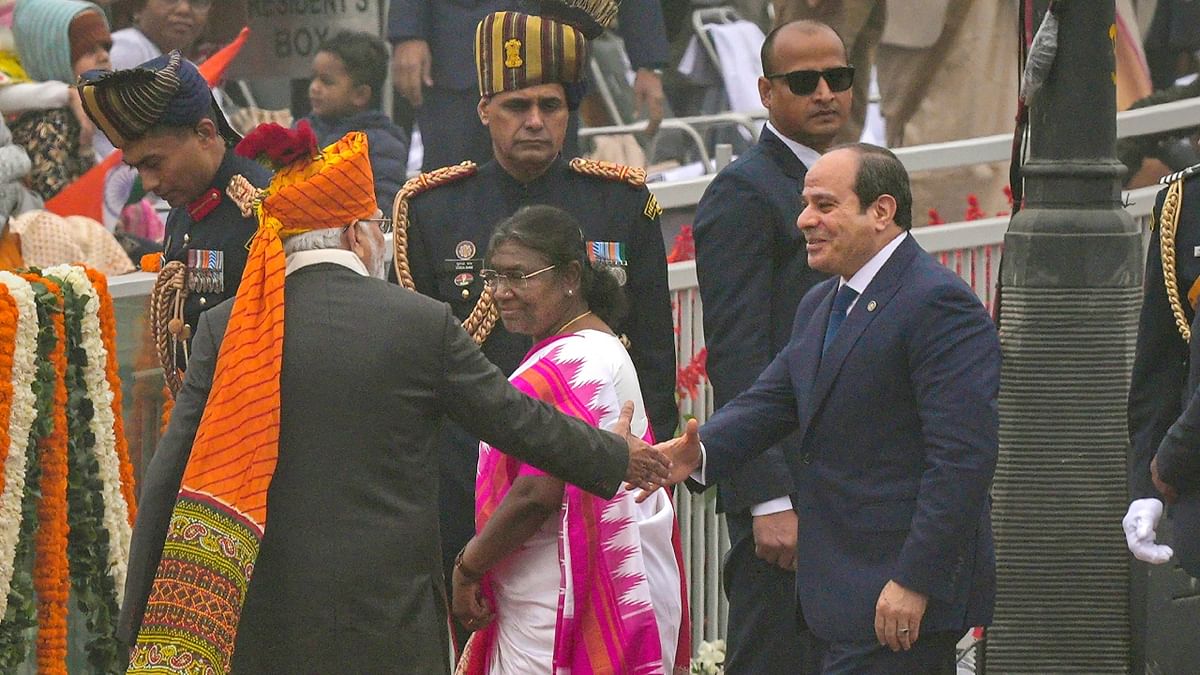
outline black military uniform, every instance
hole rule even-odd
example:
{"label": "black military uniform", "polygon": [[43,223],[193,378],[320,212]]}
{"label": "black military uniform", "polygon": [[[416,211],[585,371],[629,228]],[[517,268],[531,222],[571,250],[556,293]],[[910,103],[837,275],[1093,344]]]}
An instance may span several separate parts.
{"label": "black military uniform", "polygon": [[[544,204],[565,209],[579,221],[593,261],[615,274],[625,290],[631,308],[623,322],[611,328],[628,338],[630,354],[637,371],[648,416],[656,439],[671,438],[678,424],[675,384],[676,367],[673,324],[667,284],[666,257],[659,221],[660,208],[645,186],[585,175],[574,170],[560,156],[541,177],[528,184],[519,183],[495,161],[482,165],[473,175],[434,188],[413,197],[409,206],[408,258],[417,291],[449,303],[459,320],[465,320],[484,289],[479,274],[493,228],[525,205]],[[474,533],[474,494],[478,441],[455,428],[447,428],[441,478],[443,551],[448,567],[455,553]],[[510,375],[533,344],[528,336],[508,333],[499,321],[481,348],[488,358]]]}
{"label": "black military uniform", "polygon": [[[1149,467],[1171,425],[1179,418],[1193,392],[1189,384],[1189,343],[1181,328],[1195,325],[1195,301],[1200,291],[1200,164],[1167,177],[1162,182],[1172,184],[1178,182],[1181,199],[1173,208],[1177,216],[1164,218],[1164,207],[1172,188],[1164,189],[1157,197],[1146,266],[1144,292],[1128,406],[1131,445],[1128,479],[1131,500],[1162,497],[1152,484]],[[1163,238],[1173,239],[1175,300],[1174,307],[1167,289],[1168,277],[1164,270],[1162,244]],[[1180,522],[1179,509],[1172,508],[1176,543],[1191,529],[1193,536],[1200,536],[1200,523],[1190,525]],[[1176,544],[1176,554],[1182,553]]]}
{"label": "black military uniform", "polygon": [[188,294],[184,306],[184,322],[195,331],[201,313],[236,294],[246,262],[249,243],[257,228],[257,221],[254,215],[245,216],[227,192],[233,176],[241,175],[257,188],[265,187],[270,182],[271,172],[260,163],[237,155],[228,148],[211,184],[199,198],[185,206],[172,209],[166,222],[163,252],[164,262],[179,261],[186,265]]}
{"label": "black military uniform", "polygon": [[[84,111],[97,127],[117,148],[125,148],[158,127],[192,131],[203,118],[211,120],[224,147],[222,160],[210,185],[189,205],[173,208],[167,219],[160,268],[168,262],[181,262],[187,267],[186,284],[187,295],[183,308],[184,336],[196,330],[201,312],[236,294],[248,256],[248,244],[258,225],[247,207],[254,189],[267,185],[271,175],[264,166],[235,154],[231,147],[241,140],[215,102],[205,76],[176,49],[130,69],[116,71],[94,70],[83,73],[78,84]],[[176,363],[180,367],[187,366],[184,349],[177,351]],[[234,180],[240,174],[245,180]]]}

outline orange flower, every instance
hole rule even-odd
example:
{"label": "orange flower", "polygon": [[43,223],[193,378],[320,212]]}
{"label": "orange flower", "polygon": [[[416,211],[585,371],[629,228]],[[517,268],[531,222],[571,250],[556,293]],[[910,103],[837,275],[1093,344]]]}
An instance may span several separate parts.
{"label": "orange flower", "polygon": [[[53,429],[49,436],[39,440],[41,459],[41,499],[38,506],[39,527],[35,539],[34,587],[38,596],[37,673],[51,675],[66,675],[67,639],[67,609],[69,584],[67,501],[68,446],[66,370],[66,333],[63,312],[55,311],[50,313],[56,340],[50,359],[55,369],[53,420]],[[22,277],[43,284],[58,298],[59,309],[64,305],[63,290],[52,280],[28,274]]]}
{"label": "orange flower", "polygon": [[144,254],[140,260],[140,267],[143,272],[156,273],[161,271],[162,263],[162,253]]}
{"label": "orange flower", "polygon": [[19,310],[15,299],[8,291],[4,284],[0,284],[0,494],[4,491],[5,476],[2,469],[6,464],[11,441],[8,429],[14,395],[12,388],[13,360],[16,344],[16,330],[19,319]]}
{"label": "orange flower", "polygon": [[102,338],[107,353],[106,374],[108,383],[113,395],[112,405],[114,418],[114,432],[117,452],[120,468],[121,492],[128,506],[128,516],[130,527],[134,525],[136,512],[133,471],[129,458],[128,443],[125,435],[122,411],[122,388],[118,370],[116,335],[115,327],[116,323],[112,297],[108,292],[106,277],[98,271],[86,266],[82,266],[91,282],[99,300],[98,315],[101,328]]}

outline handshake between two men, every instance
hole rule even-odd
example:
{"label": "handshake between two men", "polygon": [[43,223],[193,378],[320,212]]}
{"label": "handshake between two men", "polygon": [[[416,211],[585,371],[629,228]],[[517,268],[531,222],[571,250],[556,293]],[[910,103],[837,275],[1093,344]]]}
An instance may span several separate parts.
{"label": "handshake between two men", "polygon": [[634,406],[630,400],[623,404],[621,414],[612,432],[625,439],[630,454],[625,479],[627,490],[640,489],[637,501],[643,501],[659,488],[672,486],[681,482],[700,467],[701,457],[697,423],[693,420],[688,423],[684,435],[652,446],[630,432]]}

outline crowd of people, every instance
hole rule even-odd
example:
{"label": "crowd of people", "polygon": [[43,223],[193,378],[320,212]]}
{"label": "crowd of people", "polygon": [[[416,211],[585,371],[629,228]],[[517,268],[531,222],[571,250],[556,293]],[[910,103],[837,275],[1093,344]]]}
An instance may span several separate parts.
{"label": "crowd of people", "polygon": [[[695,211],[696,263],[716,412],[702,427],[678,418],[673,324],[659,206],[641,169],[578,157],[577,133],[590,45],[617,20],[629,50],[634,98],[653,128],[663,116],[667,25],[655,1],[545,0],[539,8],[393,0],[386,36],[337,32],[315,52],[306,114],[289,126],[262,125],[241,136],[200,68],[213,0],[131,0],[117,11],[79,0],[17,0],[10,15],[14,52],[0,52],[0,157],[0,268],[48,264],[65,255],[112,274],[174,265],[186,271],[172,330],[183,377],[163,439],[144,473],[117,637],[129,648],[130,673],[186,668],[239,673],[687,673],[693,651],[686,579],[671,488],[715,486],[732,545],[721,570],[730,608],[726,673],[955,673],[955,645],[968,629],[990,623],[996,587],[989,492],[998,452],[999,336],[970,287],[923,251],[913,236],[921,188],[890,150],[858,141],[869,65],[859,53],[872,53],[888,90],[889,145],[928,140],[940,125],[912,74],[967,48],[962,42],[1015,6],[956,2],[933,24],[875,37],[884,3],[787,3],[761,45],[757,91],[768,118],[757,141],[712,179]],[[1194,315],[1195,171],[1182,171],[1160,198],[1129,409],[1134,452],[1126,536],[1136,558],[1160,564],[1174,555],[1199,574],[1196,416],[1186,330]],[[53,200],[114,151],[123,162],[107,176],[105,220],[54,211]],[[427,172],[405,183],[410,135],[381,110],[389,57],[396,90],[415,107]],[[1154,541],[1166,500],[1177,515],[1174,550]],[[160,198],[171,208],[164,224],[151,204]]]}

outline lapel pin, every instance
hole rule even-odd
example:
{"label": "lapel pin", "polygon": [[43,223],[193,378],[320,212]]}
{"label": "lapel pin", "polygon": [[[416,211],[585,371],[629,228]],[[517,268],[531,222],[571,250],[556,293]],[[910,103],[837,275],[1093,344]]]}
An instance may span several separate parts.
{"label": "lapel pin", "polygon": [[873,312],[876,308],[878,303],[874,300],[872,300],[868,302],[867,307],[868,312]]}

